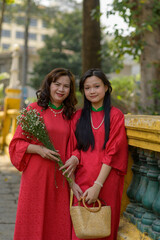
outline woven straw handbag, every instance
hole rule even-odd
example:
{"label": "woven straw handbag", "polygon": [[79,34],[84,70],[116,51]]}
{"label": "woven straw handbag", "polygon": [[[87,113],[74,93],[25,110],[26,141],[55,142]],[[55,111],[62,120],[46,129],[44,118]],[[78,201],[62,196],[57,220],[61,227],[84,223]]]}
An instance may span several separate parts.
{"label": "woven straw handbag", "polygon": [[109,236],[111,233],[111,207],[109,206],[102,206],[100,201],[99,199],[97,200],[98,204],[98,207],[87,207],[85,203],[85,199],[84,198],[81,200],[84,206],[80,206],[80,202],[78,206],[71,206],[70,208],[70,212],[72,221],[76,236],[81,239],[90,239],[103,238]]}

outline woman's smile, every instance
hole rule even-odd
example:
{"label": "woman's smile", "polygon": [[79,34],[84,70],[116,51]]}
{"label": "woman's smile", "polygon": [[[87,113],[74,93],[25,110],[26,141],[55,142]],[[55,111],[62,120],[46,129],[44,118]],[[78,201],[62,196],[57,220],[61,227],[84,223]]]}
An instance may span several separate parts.
{"label": "woman's smile", "polygon": [[64,94],[60,93],[56,93],[59,97],[63,97]]}

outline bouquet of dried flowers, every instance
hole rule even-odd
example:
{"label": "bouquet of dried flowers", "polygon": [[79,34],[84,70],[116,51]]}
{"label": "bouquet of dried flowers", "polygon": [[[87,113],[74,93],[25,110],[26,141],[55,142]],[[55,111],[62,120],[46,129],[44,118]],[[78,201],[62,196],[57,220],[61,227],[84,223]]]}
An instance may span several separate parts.
{"label": "bouquet of dried flowers", "polygon": [[[47,148],[51,150],[56,151],[50,139],[44,122],[43,118],[37,110],[32,108],[33,107],[29,107],[28,109],[23,108],[20,112],[20,114],[17,118],[17,122],[19,126],[20,125],[23,131],[23,134],[29,139],[34,139],[39,141]],[[63,163],[60,157],[58,157],[59,161],[56,163],[60,166],[59,167],[63,166]],[[65,174],[65,176],[68,182],[71,183],[72,183],[72,179],[67,176],[67,174]],[[64,172],[65,170],[66,169],[61,170]]]}

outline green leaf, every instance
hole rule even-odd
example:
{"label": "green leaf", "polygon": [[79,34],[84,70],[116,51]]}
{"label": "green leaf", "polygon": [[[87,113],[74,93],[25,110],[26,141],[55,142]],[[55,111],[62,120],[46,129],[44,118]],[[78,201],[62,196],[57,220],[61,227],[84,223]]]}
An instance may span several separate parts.
{"label": "green leaf", "polygon": [[147,25],[147,30],[151,32],[153,32],[153,29],[151,25]]}
{"label": "green leaf", "polygon": [[117,96],[117,99],[120,100],[122,99],[122,96]]}
{"label": "green leaf", "polygon": [[12,4],[15,3],[15,0],[6,0],[7,5],[8,4]]}
{"label": "green leaf", "polygon": [[120,69],[116,69],[116,73],[119,74],[120,73]]}
{"label": "green leaf", "polygon": [[148,1],[144,0],[140,0],[141,5],[142,4],[144,4]]}

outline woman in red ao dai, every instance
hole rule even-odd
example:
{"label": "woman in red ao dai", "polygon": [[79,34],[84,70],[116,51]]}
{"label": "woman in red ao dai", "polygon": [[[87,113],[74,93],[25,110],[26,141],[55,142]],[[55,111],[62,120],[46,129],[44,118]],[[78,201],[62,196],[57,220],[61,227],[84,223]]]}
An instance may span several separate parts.
{"label": "woman in red ao dai", "polygon": [[[110,83],[103,72],[99,69],[89,69],[82,77],[80,83],[80,89],[84,96],[84,104],[83,109],[78,111],[75,115],[72,123],[76,138],[73,134],[76,148],[72,154],[77,157],[80,161],[75,173],[75,184],[73,190],[75,195],[74,200],[75,204],[79,200],[81,196],[85,197],[88,204],[95,202],[99,198],[104,200],[107,204],[111,206],[111,236],[102,239],[105,240],[116,240],[118,230],[120,215],[120,210],[124,179],[127,170],[128,148],[124,122],[124,115],[120,110],[112,106],[110,102],[110,94],[112,90]],[[77,238],[73,228],[72,236],[72,240],[77,240]]]}
{"label": "woman in red ao dai", "polygon": [[[69,209],[69,187],[67,182],[60,171],[56,170],[56,166],[57,156],[60,156],[64,163],[69,156],[68,153],[70,150],[70,123],[72,115],[75,110],[76,101],[74,87],[75,79],[70,71],[62,68],[58,68],[52,70],[45,78],[39,91],[37,91],[37,102],[30,104],[30,106],[38,111],[43,118],[48,132],[53,144],[58,151],[52,151],[43,146],[40,142],[36,142],[32,140],[28,140],[22,133],[23,132],[20,126],[18,126],[15,134],[10,144],[9,149],[11,160],[14,166],[20,171],[22,171],[22,175],[19,196],[16,219],[14,236],[14,240],[65,240],[71,240],[71,225]],[[76,157],[72,157],[68,163],[70,165],[70,169],[78,163]]]}

